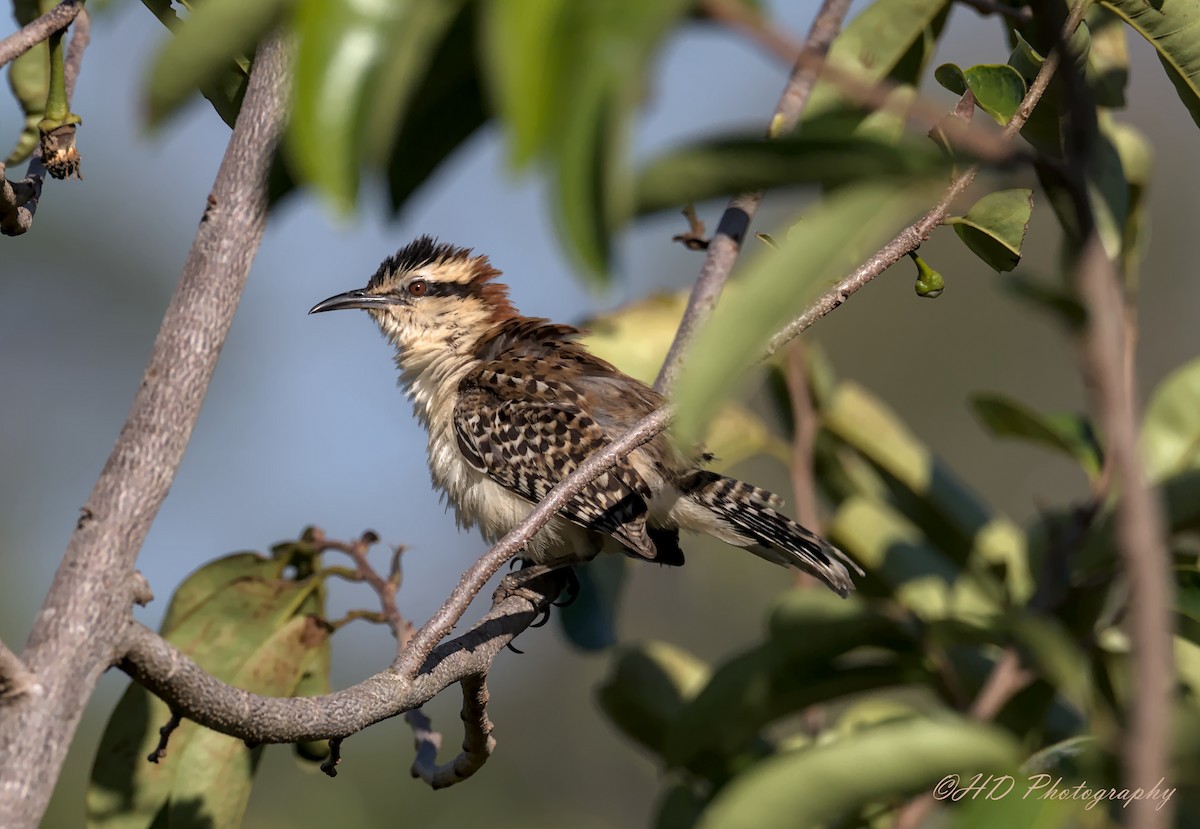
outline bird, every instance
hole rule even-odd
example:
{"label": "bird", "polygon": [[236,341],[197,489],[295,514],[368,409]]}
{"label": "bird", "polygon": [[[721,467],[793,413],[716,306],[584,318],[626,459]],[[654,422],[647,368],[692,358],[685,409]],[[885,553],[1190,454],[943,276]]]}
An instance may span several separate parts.
{"label": "bird", "polygon": [[[424,235],[383,261],[365,287],[332,296],[311,307],[310,314],[346,309],[365,309],[394,348],[399,378],[427,435],[428,464],[433,484],[453,508],[460,528],[476,528],[493,544],[518,525],[547,493],[586,460],[667,402],[658,392],[589,352],[579,341],[581,329],[519,314],[487,256]],[[586,486],[532,537],[520,555],[527,564],[552,568],[585,562],[602,553],[617,553],[665,565],[683,565],[680,530],[711,536],[776,564],[810,573],[844,598],[855,588],[850,571],[864,572],[840,550],[780,512],[780,498],[754,485],[704,469],[707,454],[676,449],[667,433],[660,433]]]}

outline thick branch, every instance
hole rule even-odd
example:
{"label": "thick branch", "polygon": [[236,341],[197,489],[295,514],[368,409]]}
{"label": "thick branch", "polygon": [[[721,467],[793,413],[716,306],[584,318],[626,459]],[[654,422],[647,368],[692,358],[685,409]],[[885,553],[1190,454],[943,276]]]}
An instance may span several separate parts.
{"label": "thick branch", "polygon": [[0,756],[24,758],[0,768],[0,812],[13,829],[38,825],[81,714],[101,672],[113,662],[129,617],[133,563],[180,463],[264,229],[266,214],[265,182],[272,152],[283,124],[286,95],[286,58],[284,45],[273,38],[258,51],[245,100],[177,289],[167,310],[145,374],[122,432],[89,498],[31,633],[22,658],[47,691],[43,697],[25,697],[0,719]]}
{"label": "thick branch", "polygon": [[[730,201],[707,248],[705,261],[691,293],[683,318],[655,383],[655,389],[664,392],[672,386],[682,363],[683,356],[695,332],[710,316],[718,301],[740,251],[740,247],[763,196],[761,192],[738,194]],[[850,4],[849,0],[824,0],[778,104],[768,130],[768,137],[775,138],[790,133],[798,122],[817,79],[831,43],[839,31]]]}
{"label": "thick branch", "polygon": [[65,0],[12,35],[0,40],[0,66],[6,65],[55,33],[67,27],[83,9],[82,0]]}

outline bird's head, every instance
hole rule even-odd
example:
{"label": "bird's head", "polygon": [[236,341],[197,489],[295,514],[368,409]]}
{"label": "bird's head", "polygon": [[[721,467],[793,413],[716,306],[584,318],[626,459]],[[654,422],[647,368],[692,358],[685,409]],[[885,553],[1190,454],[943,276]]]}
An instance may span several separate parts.
{"label": "bird's head", "polygon": [[422,236],[383,262],[366,287],[333,296],[315,305],[309,314],[340,309],[363,309],[368,311],[386,337],[403,352],[435,352],[440,349],[466,350],[495,324],[517,314],[508,299],[506,286],[494,280],[500,274],[483,255],[474,255],[470,249],[440,243],[428,236]]}

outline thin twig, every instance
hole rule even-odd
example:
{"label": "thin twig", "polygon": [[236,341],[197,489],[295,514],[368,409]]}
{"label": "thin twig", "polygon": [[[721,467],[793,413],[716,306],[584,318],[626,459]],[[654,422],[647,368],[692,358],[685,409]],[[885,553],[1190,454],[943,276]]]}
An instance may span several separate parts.
{"label": "thin twig", "polygon": [[57,779],[80,718],[102,672],[112,664],[115,646],[127,632],[132,598],[129,582],[135,559],[180,464],[266,224],[266,176],[284,120],[288,81],[286,46],[273,36],[257,50],[246,96],[205,213],[120,436],[86,504],[88,518],[73,533],[21,658],[47,691],[41,698],[22,697],[0,717],[0,757],[25,756],[25,762],[3,764],[0,770],[0,811],[10,829],[31,829],[39,824],[53,787],[44,783]]}
{"label": "thin twig", "polygon": [[[711,316],[736,261],[741,245],[763,196],[761,191],[736,195],[726,208],[708,245],[705,259],[673,341],[654,385],[655,389],[665,394],[673,385],[683,360],[683,356],[697,329]],[[768,128],[768,137],[776,138],[790,133],[798,122],[821,70],[830,45],[839,31],[850,4],[849,0],[823,0],[802,51],[797,60]]]}
{"label": "thin twig", "polygon": [[[817,494],[814,465],[814,449],[819,423],[810,387],[806,356],[803,341],[797,340],[788,351],[784,364],[784,373],[792,414],[792,432],[790,473],[797,520],[814,534],[823,535]],[[815,576],[798,570],[795,579],[797,585],[816,584]]]}
{"label": "thin twig", "polygon": [[[372,621],[381,621],[389,627],[397,643],[397,653],[401,652],[407,645],[413,633],[413,625],[400,613],[396,600],[396,593],[400,585],[399,559],[404,547],[398,547],[394,550],[390,574],[386,580],[371,564],[368,557],[370,547],[379,541],[378,535],[369,530],[353,542],[343,542],[326,538],[322,530],[313,527],[308,539],[319,551],[336,550],[349,556],[355,562],[355,570],[350,575],[352,579],[367,584],[375,593],[381,605],[381,612],[377,614],[363,610],[352,611],[334,625],[338,627],[355,619],[366,619]],[[346,575],[329,567],[325,572],[340,575]]]}
{"label": "thin twig", "polygon": [[405,716],[413,730],[416,753],[411,771],[413,776],[422,780],[434,789],[445,788],[469,778],[483,766],[494,750],[496,742],[492,735],[494,726],[487,714],[488,693],[486,675],[467,677],[462,681],[463,703],[461,714],[465,732],[461,753],[448,763],[439,766],[436,761],[442,740],[441,735],[432,729],[428,718],[419,708],[409,712]]}
{"label": "thin twig", "polygon": [[[820,297],[799,316],[773,337],[764,353],[764,358],[772,356],[795,337],[836,308],[886,269],[917,248],[947,217],[951,205],[972,183],[979,171],[979,165],[973,165],[950,184],[935,207],[913,224],[907,227],[854,271]],[[1013,117],[1009,121],[1002,134],[1007,141],[1013,139],[1025,124],[1047,88],[1061,61],[1059,50],[1054,50],[1047,57]],[[1065,30],[1071,34],[1079,24],[1086,4],[1079,2],[1072,8]]]}
{"label": "thin twig", "polygon": [[167,756],[168,745],[170,737],[173,733],[182,723],[182,717],[177,713],[173,712],[167,722],[159,730],[159,740],[154,750],[148,755],[147,760],[152,763],[158,763]]}
{"label": "thin twig", "polygon": [[0,67],[6,65],[55,33],[67,27],[83,9],[82,0],[65,0],[52,9],[29,23],[18,31],[0,41]]}

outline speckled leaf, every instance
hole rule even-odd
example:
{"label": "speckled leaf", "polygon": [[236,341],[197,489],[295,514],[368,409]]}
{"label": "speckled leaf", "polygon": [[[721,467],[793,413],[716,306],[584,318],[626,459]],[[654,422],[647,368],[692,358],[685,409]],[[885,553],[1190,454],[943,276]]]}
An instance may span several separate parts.
{"label": "speckled leaf", "polygon": [[171,635],[180,622],[208,600],[235,581],[248,578],[265,579],[280,579],[287,564],[286,559],[281,557],[269,558],[255,552],[241,552],[228,555],[208,563],[195,571],[177,588],[170,601],[160,629],[164,636]]}
{"label": "speckled leaf", "polygon": [[1032,191],[1027,189],[1013,189],[993,193],[983,197],[972,206],[965,216],[947,218],[946,223],[951,224],[959,237],[980,259],[999,272],[1012,271],[1020,261],[1022,247],[1032,210]]}
{"label": "speckled leaf", "polygon": [[[177,616],[169,640],[209,672],[226,683],[242,681],[249,691],[258,677],[263,683],[275,682],[280,653],[289,658],[290,646],[277,646],[276,637],[296,622],[302,622],[306,647],[319,647],[324,640],[323,628],[313,629],[315,623],[304,616],[321,611],[322,585],[315,578],[302,581],[266,580],[244,577],[215,592],[190,612]],[[154,765],[145,759],[158,742],[158,730],[171,716],[165,704],[134,683],[127,689],[110,719],[95,760],[87,797],[88,829],[148,829],[160,815],[174,826],[203,825],[204,804],[171,800],[179,777],[179,760],[202,729],[188,721],[171,736],[167,758]],[[299,669],[281,695],[291,694],[300,677]],[[234,564],[254,564],[235,555]],[[257,662],[266,672],[261,676],[253,671]],[[203,578],[193,583],[203,585]]]}

